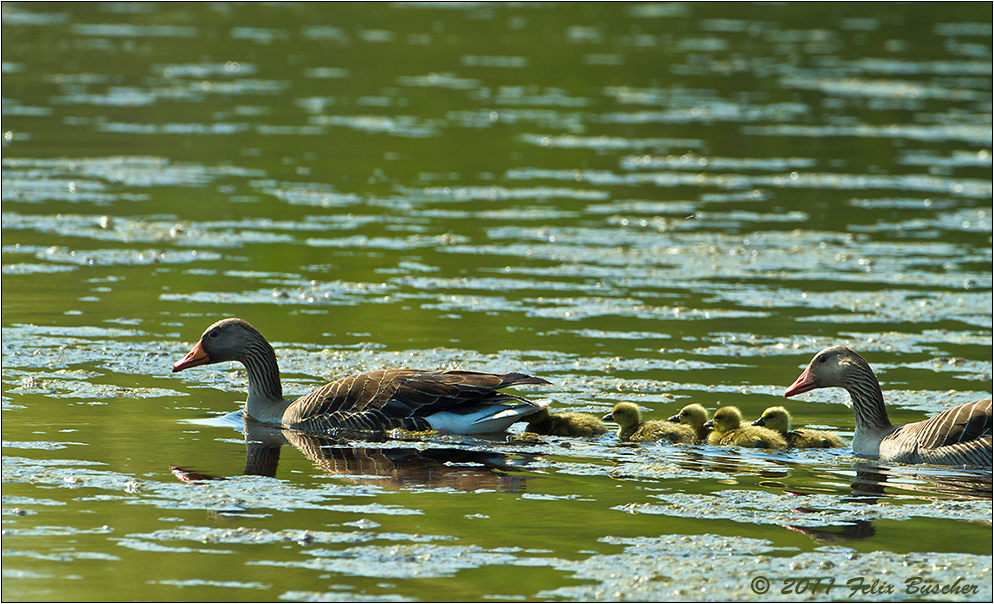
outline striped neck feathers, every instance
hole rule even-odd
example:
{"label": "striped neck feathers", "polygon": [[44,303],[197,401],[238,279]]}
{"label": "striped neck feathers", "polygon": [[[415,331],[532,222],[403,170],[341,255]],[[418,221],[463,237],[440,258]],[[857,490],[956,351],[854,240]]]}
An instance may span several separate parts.
{"label": "striped neck feathers", "polygon": [[249,384],[246,405],[246,413],[256,420],[269,423],[281,423],[283,412],[288,405],[283,397],[279,369],[275,353],[270,344],[260,337],[251,341],[245,348],[244,355],[238,359],[246,368]]}
{"label": "striped neck feathers", "polygon": [[888,430],[893,428],[886,411],[882,393],[878,380],[869,365],[860,358],[850,363],[847,369],[845,380],[841,385],[850,395],[856,418],[857,429],[861,426],[875,431]]}

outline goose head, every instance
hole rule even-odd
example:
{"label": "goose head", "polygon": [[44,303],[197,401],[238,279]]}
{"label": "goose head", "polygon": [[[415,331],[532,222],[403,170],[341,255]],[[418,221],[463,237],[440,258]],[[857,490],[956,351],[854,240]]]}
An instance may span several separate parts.
{"label": "goose head", "polygon": [[737,407],[731,406],[719,408],[711,420],[704,424],[705,427],[713,428],[717,432],[726,432],[740,428],[742,417],[741,411]]}
{"label": "goose head", "polygon": [[692,404],[686,406],[677,414],[668,418],[668,421],[691,426],[696,428],[704,425],[707,421],[707,411],[701,404]]}
{"label": "goose head", "polygon": [[789,412],[783,407],[769,407],[764,411],[760,418],[753,422],[753,426],[762,426],[778,432],[785,433],[790,431],[790,426],[791,420]]}
{"label": "goose head", "polygon": [[601,420],[608,421],[617,423],[621,428],[627,428],[638,425],[641,419],[639,409],[634,403],[622,402],[615,405],[611,413],[606,414]]}
{"label": "goose head", "polygon": [[259,347],[260,343],[269,346],[261,334],[246,321],[236,318],[228,318],[219,321],[207,328],[199,341],[184,358],[173,365],[172,371],[177,372],[191,367],[228,361],[242,361],[250,349]]}
{"label": "goose head", "polygon": [[792,385],[785,391],[784,396],[789,397],[819,388],[832,387],[847,387],[862,369],[868,369],[868,365],[862,357],[852,350],[844,346],[836,346],[821,351],[814,356],[807,367]]}

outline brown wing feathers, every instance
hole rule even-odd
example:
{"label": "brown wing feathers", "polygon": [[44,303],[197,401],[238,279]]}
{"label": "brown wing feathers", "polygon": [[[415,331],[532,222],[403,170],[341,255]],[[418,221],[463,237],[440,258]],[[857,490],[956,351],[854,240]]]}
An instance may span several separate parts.
{"label": "brown wing feathers", "polygon": [[497,390],[513,385],[524,384],[549,384],[546,380],[522,374],[492,374],[464,371],[452,371],[437,373],[408,370],[393,380],[398,383],[389,404],[401,403],[412,409],[419,409],[421,415],[429,415],[466,402],[487,400],[495,396]]}
{"label": "brown wing feathers", "polygon": [[352,375],[337,380],[295,401],[284,414],[284,424],[301,429],[333,429],[374,430],[397,427],[412,430],[427,430],[431,427],[422,417],[468,402],[508,396],[495,392],[500,388],[521,384],[549,384],[544,379],[518,373],[492,374],[464,371],[430,372],[408,369],[396,369]]}
{"label": "brown wing feathers", "polygon": [[987,399],[954,407],[936,416],[915,424],[910,425],[905,428],[913,428],[920,446],[929,449],[958,444],[981,439],[985,435],[990,436],[992,432],[991,407],[991,400]]}

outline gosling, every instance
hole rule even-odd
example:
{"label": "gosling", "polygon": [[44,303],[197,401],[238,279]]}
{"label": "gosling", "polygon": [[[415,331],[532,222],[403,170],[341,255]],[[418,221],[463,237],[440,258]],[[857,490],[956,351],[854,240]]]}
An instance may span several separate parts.
{"label": "gosling", "polygon": [[693,443],[696,439],[696,432],[689,426],[661,420],[654,420],[642,422],[640,411],[635,404],[624,402],[615,405],[612,412],[604,416],[602,420],[615,422],[620,426],[617,435],[622,442],[649,442],[667,440],[673,443]]}
{"label": "gosling", "polygon": [[546,407],[530,416],[525,431],[541,435],[572,437],[589,437],[598,436],[607,432],[607,428],[600,419],[593,415],[584,413],[570,412],[551,414]]}
{"label": "gosling", "polygon": [[741,426],[742,416],[741,411],[736,407],[731,406],[718,409],[711,420],[706,423],[705,427],[711,427],[715,430],[708,435],[708,442],[713,445],[776,449],[781,448],[787,448],[787,442],[780,434],[770,429],[751,425]]}
{"label": "gosling", "polygon": [[778,406],[767,408],[763,413],[760,418],[753,422],[753,426],[763,426],[780,433],[791,447],[802,448],[832,448],[845,446],[841,438],[837,435],[830,432],[810,429],[791,430],[791,417],[788,411],[783,407]]}
{"label": "gosling", "polygon": [[703,441],[707,439],[707,436],[710,430],[704,426],[707,421],[707,411],[701,404],[691,404],[682,408],[678,414],[671,416],[667,421],[671,422],[686,425],[692,428],[696,434],[696,440]]}

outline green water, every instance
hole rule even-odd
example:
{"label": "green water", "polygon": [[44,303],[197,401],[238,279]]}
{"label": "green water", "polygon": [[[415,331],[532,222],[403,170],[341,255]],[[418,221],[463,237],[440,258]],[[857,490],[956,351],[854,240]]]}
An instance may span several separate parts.
{"label": "green water", "polygon": [[[909,580],[978,588],[926,600],[990,601],[992,589],[991,471],[882,465],[854,459],[849,449],[762,452],[694,445],[620,444],[612,433],[594,439],[530,438],[516,425],[508,437],[326,442],[224,422],[245,397],[245,372],[232,364],[169,371],[210,323],[225,316],[245,317],[275,344],[288,396],[353,372],[400,366],[530,373],[553,383],[517,391],[563,409],[605,414],[617,401],[636,401],[648,417],[667,417],[688,403],[739,406],[750,420],[774,404],[816,351],[842,342],[864,354],[880,377],[893,423],[907,423],[992,393],[991,14],[987,4],[288,4],[3,3],[3,54],[3,597],[5,601],[546,600],[923,599],[905,590]],[[819,390],[786,402],[797,422],[853,436],[854,420],[843,391]],[[897,584],[893,593],[862,593],[843,586],[862,577]],[[832,589],[797,594],[788,580],[818,577]]]}

